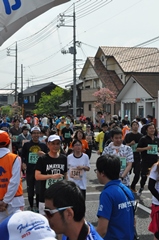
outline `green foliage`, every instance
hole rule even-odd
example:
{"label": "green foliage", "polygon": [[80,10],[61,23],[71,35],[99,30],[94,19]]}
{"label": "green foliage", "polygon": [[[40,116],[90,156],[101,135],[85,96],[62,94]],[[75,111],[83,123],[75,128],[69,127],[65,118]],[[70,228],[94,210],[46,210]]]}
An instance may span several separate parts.
{"label": "green foliage", "polygon": [[11,106],[7,105],[9,106],[2,106],[1,109],[1,113],[3,116],[6,115],[10,117],[12,114],[12,110]]}
{"label": "green foliage", "polygon": [[43,92],[41,95],[41,97],[36,105],[36,110],[35,108],[34,113],[38,114],[42,114],[47,113],[45,114],[53,113],[58,114],[60,110],[59,109],[59,105],[68,100],[69,98],[69,91],[59,87],[56,87],[55,89],[51,91],[49,95]]}

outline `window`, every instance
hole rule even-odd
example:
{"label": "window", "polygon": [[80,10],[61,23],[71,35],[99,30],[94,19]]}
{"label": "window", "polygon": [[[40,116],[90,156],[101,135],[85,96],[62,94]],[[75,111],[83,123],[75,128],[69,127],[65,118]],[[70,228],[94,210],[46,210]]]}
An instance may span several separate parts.
{"label": "window", "polygon": [[7,96],[2,96],[1,94],[0,99],[0,101],[3,102],[7,102],[8,99]]}
{"label": "window", "polygon": [[34,103],[35,101],[35,96],[29,96],[29,101],[30,103]]}
{"label": "window", "polygon": [[106,111],[107,113],[111,113],[111,104],[106,104]]}
{"label": "window", "polygon": [[92,105],[90,103],[88,106],[88,110],[91,111],[92,109]]}
{"label": "window", "polygon": [[99,79],[95,79],[93,82],[93,87],[95,88],[99,88]]}

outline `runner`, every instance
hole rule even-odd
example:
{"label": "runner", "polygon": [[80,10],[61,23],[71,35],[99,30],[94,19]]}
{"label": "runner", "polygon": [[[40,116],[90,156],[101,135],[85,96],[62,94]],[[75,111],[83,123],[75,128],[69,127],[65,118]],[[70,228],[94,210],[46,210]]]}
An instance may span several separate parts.
{"label": "runner", "polygon": [[[23,169],[26,170],[26,177],[27,185],[28,199],[30,207],[29,209],[32,211],[38,211],[39,199],[39,190],[37,181],[35,179],[35,165],[38,159],[38,152],[41,151],[46,153],[48,150],[46,144],[40,142],[39,140],[40,132],[40,128],[36,126],[31,129],[31,133],[32,139],[30,142],[26,142],[23,146],[22,149],[22,153]],[[36,208],[33,208],[34,202],[34,189],[36,193]]]}
{"label": "runner", "polygon": [[60,146],[61,144],[60,137],[56,135],[50,135],[48,139],[48,141],[47,145],[49,149],[49,152],[38,159],[35,169],[35,176],[36,180],[40,180],[40,187],[39,206],[39,213],[43,214],[44,216],[44,194],[47,188],[56,182],[61,180],[63,179],[67,179],[67,159],[65,155],[59,154]]}

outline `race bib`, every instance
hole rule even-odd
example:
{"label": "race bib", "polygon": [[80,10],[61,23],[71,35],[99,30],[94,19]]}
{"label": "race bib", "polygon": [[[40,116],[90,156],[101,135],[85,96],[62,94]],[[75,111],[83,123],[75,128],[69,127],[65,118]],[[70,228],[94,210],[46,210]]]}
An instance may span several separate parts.
{"label": "race bib", "polygon": [[71,137],[70,133],[65,133],[64,137],[67,138],[71,138]]}
{"label": "race bib", "polygon": [[37,160],[38,160],[38,156],[37,153],[31,153],[33,152],[29,153],[29,156],[28,163],[32,164],[36,164]]}
{"label": "race bib", "polygon": [[46,181],[45,188],[47,189],[53,184],[59,181],[62,181],[63,179],[63,177],[62,177],[58,179],[47,179]]}
{"label": "race bib", "polygon": [[12,138],[12,142],[17,142],[18,136],[19,135],[13,135]]}
{"label": "race bib", "polygon": [[131,145],[131,147],[133,152],[136,152],[136,149],[138,144],[137,143],[133,145]]}
{"label": "race bib", "polygon": [[70,168],[70,178],[76,179],[77,180],[81,180],[81,179],[83,176],[83,170],[80,170],[76,168]]}
{"label": "race bib", "polygon": [[147,150],[147,154],[159,155],[158,154],[158,145],[149,144],[147,145],[152,147],[152,149],[151,150]]}
{"label": "race bib", "polygon": [[126,157],[120,157],[121,166],[121,170],[125,170],[126,166]]}

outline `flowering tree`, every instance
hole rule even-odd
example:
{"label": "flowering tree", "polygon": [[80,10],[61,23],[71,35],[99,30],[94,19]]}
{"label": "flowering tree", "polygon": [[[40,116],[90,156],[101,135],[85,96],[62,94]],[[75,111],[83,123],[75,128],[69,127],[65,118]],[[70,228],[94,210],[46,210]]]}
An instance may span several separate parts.
{"label": "flowering tree", "polygon": [[115,93],[111,91],[107,88],[101,88],[101,89],[93,93],[93,96],[95,96],[97,100],[94,104],[95,108],[96,108],[102,111],[104,110],[104,106],[107,104],[114,104],[115,102],[116,97]]}

